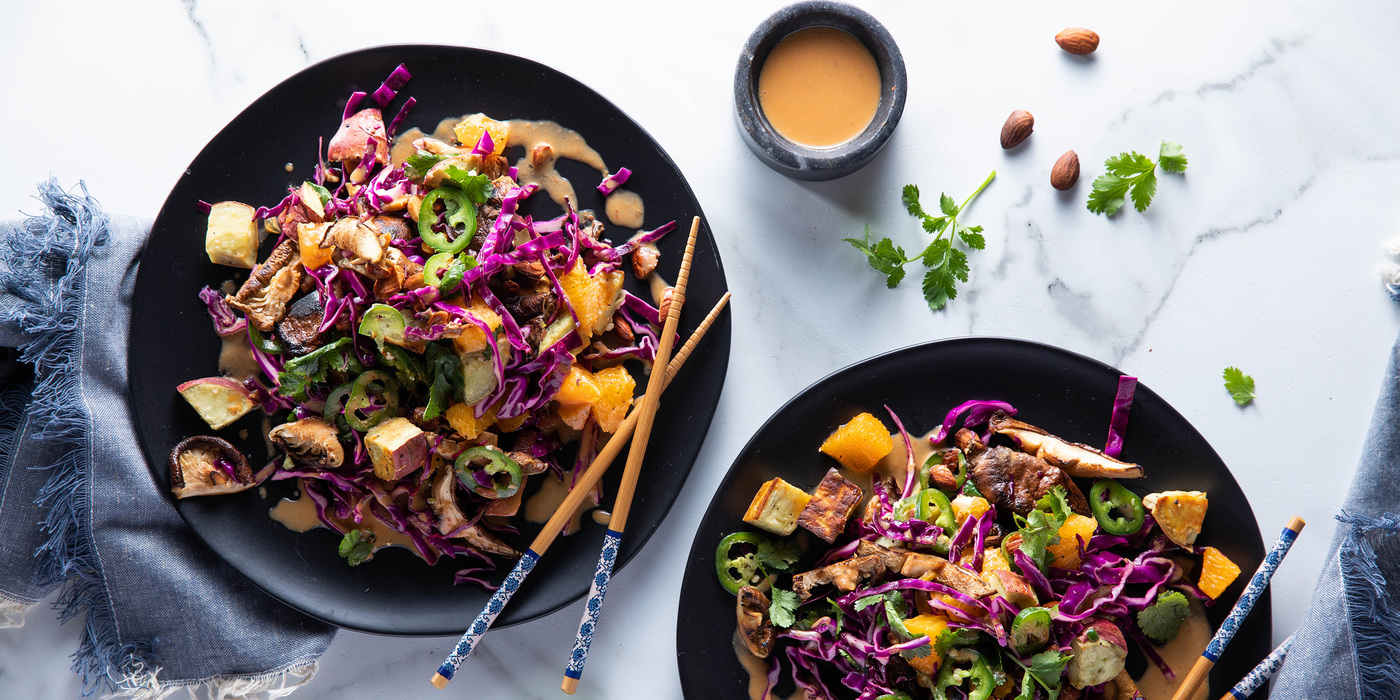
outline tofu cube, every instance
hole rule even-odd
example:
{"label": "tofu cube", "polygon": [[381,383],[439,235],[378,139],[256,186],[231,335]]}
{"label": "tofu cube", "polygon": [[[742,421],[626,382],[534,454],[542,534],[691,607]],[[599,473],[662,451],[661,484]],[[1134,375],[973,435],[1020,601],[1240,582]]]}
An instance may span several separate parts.
{"label": "tofu cube", "polygon": [[763,484],[753,499],[743,518],[745,522],[767,531],[784,536],[792,534],[796,529],[799,515],[808,504],[811,498],[807,493],[780,478],[776,478]]}
{"label": "tofu cube", "polygon": [[842,476],[834,467],[828,471],[804,509],[799,515],[798,524],[828,543],[832,543],[844,530],[848,520],[863,497],[863,492],[860,486]]}
{"label": "tofu cube", "polygon": [[427,460],[428,446],[425,433],[407,418],[397,417],[384,422],[373,428],[366,434],[364,441],[377,477],[386,480],[395,480],[423,467]]}
{"label": "tofu cube", "polygon": [[211,262],[239,268],[251,269],[256,265],[259,241],[258,227],[253,206],[226,200],[212,205],[209,215],[206,236],[206,252]]}

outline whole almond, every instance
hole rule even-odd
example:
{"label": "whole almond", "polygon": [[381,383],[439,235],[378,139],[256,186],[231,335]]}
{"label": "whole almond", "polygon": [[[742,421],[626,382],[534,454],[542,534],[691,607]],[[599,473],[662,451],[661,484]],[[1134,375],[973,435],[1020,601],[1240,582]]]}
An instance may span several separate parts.
{"label": "whole almond", "polygon": [[1081,55],[1090,54],[1096,50],[1100,41],[1099,35],[1095,32],[1086,28],[1077,27],[1064,29],[1056,35],[1055,40],[1062,49],[1072,54]]}
{"label": "whole almond", "polygon": [[1070,150],[1063,154],[1056,162],[1052,168],[1050,180],[1053,187],[1058,190],[1067,190],[1073,187],[1076,183],[1080,173],[1080,166],[1078,156],[1074,151]]}
{"label": "whole almond", "polygon": [[1011,149],[1018,145],[1031,135],[1034,125],[1034,118],[1030,112],[1023,110],[1017,110],[1012,112],[1004,124],[1000,133],[1000,144],[1003,149]]}

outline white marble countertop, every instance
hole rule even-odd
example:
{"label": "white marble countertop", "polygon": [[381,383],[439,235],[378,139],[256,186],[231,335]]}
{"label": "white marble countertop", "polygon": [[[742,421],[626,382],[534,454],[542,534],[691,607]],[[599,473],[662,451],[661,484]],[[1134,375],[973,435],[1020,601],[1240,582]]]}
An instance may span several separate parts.
{"label": "white marble countertop", "polygon": [[[1197,425],[1226,461],[1250,498],[1267,539],[1294,513],[1311,524],[1274,580],[1275,638],[1281,642],[1300,622],[1355,463],[1400,317],[1373,270],[1385,259],[1379,243],[1400,232],[1400,90],[1400,6],[1394,3],[1190,2],[1172,4],[860,2],[896,36],[908,65],[909,98],[902,122],[885,151],[865,170],[837,182],[804,185],[765,168],[742,144],[731,111],[732,73],[742,42],[780,1],[675,5],[649,2],[424,4],[429,21],[407,21],[415,12],[362,1],[314,3],[184,1],[180,3],[12,3],[0,28],[1,133],[0,212],[34,211],[33,185],[51,174],[67,186],[82,177],[108,210],[152,217],[183,168],[221,127],[261,93],[306,65],[374,42],[463,44],[514,52],[559,68],[605,94],[650,131],[686,173],[716,230],[734,298],[734,340],[727,384],[706,445],[671,514],[643,552],[617,577],[579,697],[680,697],[674,658],[677,583],[696,523],[725,470],[757,426],[788,398],[821,376],[870,355],[927,340],[976,334],[1031,338],[1092,356],[1140,377]],[[899,187],[908,182],[963,198],[994,168],[1000,174],[967,215],[986,227],[987,249],[971,255],[972,279],[945,312],[929,313],[912,281],[892,292],[840,238],[870,227],[913,248],[924,234],[899,206]],[[426,695],[426,680],[454,640],[385,638],[342,632],[299,699]],[[558,677],[578,616],[573,606],[535,623],[491,633],[450,692],[457,697],[557,697]],[[24,629],[0,631],[0,698],[69,698],[80,690],[67,666],[80,630],[37,608]],[[1164,176],[1153,208],[1108,219],[1086,212],[1083,202],[1104,158],[1127,148],[1152,153],[1163,138],[1183,143],[1191,164],[1186,177]],[[1038,118],[1028,147],[1007,156],[996,142],[1005,115],[1020,107]],[[1088,61],[1063,54],[1051,40],[1057,30],[1080,24],[1096,29],[1104,43]],[[1079,151],[1084,173],[1074,192],[1059,194],[1047,185],[1050,165],[1066,148]],[[1219,375],[1236,364],[1257,378],[1259,399],[1245,410],[1231,403]],[[1323,427],[1333,436],[1327,453],[1283,448]],[[363,29],[376,14],[386,19],[372,36]]]}

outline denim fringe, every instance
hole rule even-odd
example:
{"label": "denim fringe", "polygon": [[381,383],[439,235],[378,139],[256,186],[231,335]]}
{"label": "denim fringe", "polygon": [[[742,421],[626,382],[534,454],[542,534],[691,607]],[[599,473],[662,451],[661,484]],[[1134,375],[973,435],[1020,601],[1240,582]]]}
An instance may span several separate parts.
{"label": "denim fringe", "polygon": [[[4,490],[3,485],[7,480],[3,477],[11,469],[15,468],[14,458],[21,433],[24,414],[31,394],[30,381],[0,388],[0,500],[3,500]],[[0,628],[17,628],[23,626],[25,614],[36,601],[19,599],[0,593]],[[8,464],[1,463],[8,460]]]}
{"label": "denim fringe", "polygon": [[49,473],[36,503],[49,509],[43,526],[49,539],[35,551],[37,584],[64,586],[55,603],[63,623],[82,615],[85,627],[72,669],[82,677],[84,695],[91,695],[101,686],[115,688],[136,669],[155,667],[147,644],[120,642],[110,601],[105,595],[87,515],[90,508],[88,413],[81,393],[83,311],[87,263],[108,241],[108,218],[80,181],[81,194],[65,192],[53,178],[40,185],[39,198],[46,211],[23,222],[26,235],[9,237],[6,250],[0,250],[0,288],[20,302],[1,323],[24,338],[19,360],[33,366],[35,378],[26,413],[33,439],[48,440],[67,448],[53,464],[32,467]]}
{"label": "denim fringe", "polygon": [[1351,515],[1344,510],[1336,520],[1350,526],[1338,553],[1344,585],[1343,589],[1349,621],[1356,644],[1357,664],[1362,699],[1385,699],[1394,697],[1395,688],[1400,687],[1400,616],[1392,606],[1385,576],[1376,564],[1377,555],[1367,536],[1372,533],[1391,536],[1400,534],[1400,515],[1388,514],[1375,518]]}

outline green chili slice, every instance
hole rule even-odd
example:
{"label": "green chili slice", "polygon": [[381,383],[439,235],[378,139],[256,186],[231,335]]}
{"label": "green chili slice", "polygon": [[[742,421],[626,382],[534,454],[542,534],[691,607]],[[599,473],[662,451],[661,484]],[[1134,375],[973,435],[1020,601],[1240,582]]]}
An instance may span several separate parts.
{"label": "green chili slice", "polygon": [[442,281],[442,275],[456,258],[453,253],[444,252],[435,254],[428,258],[424,265],[422,272],[424,282],[429,285],[436,287],[440,285]]}
{"label": "green chili slice", "polygon": [[350,427],[345,417],[345,404],[353,388],[353,382],[346,382],[332,390],[326,400],[323,415],[325,422],[338,428],[343,431]]}
{"label": "green chili slice", "polygon": [[354,382],[345,404],[344,415],[350,427],[363,432],[371,429],[396,414],[399,404],[399,387],[397,381],[384,371],[371,370],[361,374]]}
{"label": "green chili slice", "polygon": [[476,446],[466,450],[457,458],[454,466],[459,482],[482,497],[490,499],[508,498],[516,494],[523,482],[523,473],[519,464],[502,452],[488,446]]}
{"label": "green chili slice", "polygon": [[768,541],[763,536],[750,532],[735,532],[723,538],[716,549],[715,562],[716,572],[719,582],[730,594],[737,595],[741,587],[760,583],[765,575],[757,557],[757,551],[760,545]]}
{"label": "green chili slice", "polygon": [[283,348],[277,339],[264,336],[253,326],[249,324],[247,329],[251,343],[260,351],[267,354],[279,354],[283,352]]}
{"label": "green chili slice", "polygon": [[1101,479],[1095,483],[1091,490],[1089,500],[1091,509],[1100,527],[1109,534],[1124,536],[1138,532],[1143,527],[1146,512],[1140,497],[1128,490],[1115,480],[1109,479]]}
{"label": "green chili slice", "polygon": [[956,531],[957,527],[956,518],[949,499],[943,492],[935,488],[930,488],[920,492],[918,499],[918,519],[941,527],[946,534]]}
{"label": "green chili slice", "polygon": [[1052,616],[1048,609],[1041,607],[1027,607],[1017,614],[1012,623],[1010,634],[1010,641],[1014,649],[1021,654],[1027,654],[1037,651],[1049,642],[1051,632]]}
{"label": "green chili slice", "polygon": [[[425,195],[419,210],[418,231],[423,241],[437,251],[456,254],[466,248],[476,233],[478,227],[476,208],[465,193],[455,188],[438,188]],[[445,223],[453,237],[433,229],[441,221]],[[435,206],[440,203],[444,206],[441,218]]]}
{"label": "green chili slice", "polygon": [[[988,700],[996,686],[991,669],[980,653],[969,649],[956,649],[950,651],[947,659],[942,663],[932,689],[935,700],[948,700],[947,688],[963,688],[968,700]],[[968,663],[970,658],[970,666],[954,665]],[[964,689],[964,685],[971,685],[970,689]]]}

